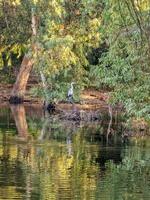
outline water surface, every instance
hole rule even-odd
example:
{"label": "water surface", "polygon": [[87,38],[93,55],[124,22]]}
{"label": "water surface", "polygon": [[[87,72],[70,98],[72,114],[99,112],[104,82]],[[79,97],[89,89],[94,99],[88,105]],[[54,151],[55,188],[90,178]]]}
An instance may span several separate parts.
{"label": "water surface", "polygon": [[0,110],[0,199],[15,199],[56,200],[76,199],[77,200],[141,200],[150,199],[150,139],[146,138],[129,141],[123,141],[121,136],[123,129],[118,122],[113,121],[112,127],[113,131],[113,135],[108,138],[106,137],[109,124],[109,116],[105,116],[100,122],[86,123],[79,123],[71,121],[61,121],[55,117],[44,117],[40,109],[31,107],[24,108],[23,106],[18,107],[13,106],[11,107],[1,107]]}

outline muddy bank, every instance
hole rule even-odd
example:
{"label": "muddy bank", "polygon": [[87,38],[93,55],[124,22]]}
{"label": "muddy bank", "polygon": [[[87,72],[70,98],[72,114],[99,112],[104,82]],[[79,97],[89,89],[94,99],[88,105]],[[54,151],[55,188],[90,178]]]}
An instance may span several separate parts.
{"label": "muddy bank", "polygon": [[[108,105],[107,104],[107,100],[109,95],[108,93],[103,91],[89,90],[84,90],[81,95],[80,100],[80,102],[75,104],[76,108],[79,109],[87,110],[90,109],[94,110],[101,109],[107,109]],[[10,97],[12,86],[11,84],[5,84],[7,85],[1,84],[0,85],[0,104],[4,104],[7,103]],[[42,98],[34,97],[30,94],[30,87],[31,89],[32,85],[28,84],[27,90],[25,95],[24,104],[29,104],[33,105],[33,104],[37,105],[42,106],[43,102]],[[56,106],[61,109],[68,110],[72,110],[73,105],[68,103],[65,98],[64,100],[59,101]]]}
{"label": "muddy bank", "polygon": [[[8,102],[10,97],[10,96],[13,86],[12,84],[0,84],[0,102],[1,104],[5,102]],[[33,98],[30,93],[30,88],[33,86],[29,84],[28,85],[27,90],[25,96],[25,103],[39,103],[41,102],[40,98],[36,97]]]}
{"label": "muddy bank", "polygon": [[[62,120],[75,121],[83,121],[90,122],[99,121],[103,120],[103,116],[106,115],[108,116],[108,119],[110,119],[109,106],[107,102],[109,96],[108,92],[92,90],[91,89],[83,91],[81,95],[80,102],[81,103],[72,104],[74,105],[70,104],[65,100],[60,101],[56,105],[56,112],[52,117],[57,117]],[[137,120],[133,119],[129,125],[125,125],[124,133],[124,137],[131,137],[137,136],[141,137],[144,135],[150,135],[149,125],[143,120]],[[27,91],[25,96],[25,100],[23,105],[25,106],[25,110],[31,114],[32,115],[42,116],[43,114],[43,100],[37,97],[32,97],[29,91],[31,90],[29,90],[32,86],[33,85],[28,85]],[[9,106],[9,102],[8,102],[12,88],[12,84],[1,84],[0,87],[0,108]],[[115,121],[118,117],[123,111],[121,106],[117,106],[112,108],[112,115]],[[112,129],[110,134],[114,134]]]}

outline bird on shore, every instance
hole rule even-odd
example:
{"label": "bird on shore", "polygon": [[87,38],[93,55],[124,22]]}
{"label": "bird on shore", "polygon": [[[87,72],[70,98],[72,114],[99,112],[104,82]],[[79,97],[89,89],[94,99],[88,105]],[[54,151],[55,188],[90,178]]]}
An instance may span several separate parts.
{"label": "bird on shore", "polygon": [[73,85],[76,83],[72,82],[71,81],[70,88],[68,89],[67,98],[68,102],[72,103],[73,105],[73,97],[74,93],[73,88],[74,90]]}

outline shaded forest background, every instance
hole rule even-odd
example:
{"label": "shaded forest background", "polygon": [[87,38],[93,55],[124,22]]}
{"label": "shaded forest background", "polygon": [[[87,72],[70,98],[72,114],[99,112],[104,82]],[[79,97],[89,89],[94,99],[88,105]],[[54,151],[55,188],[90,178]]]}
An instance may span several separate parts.
{"label": "shaded forest background", "polygon": [[[67,89],[70,82],[76,81],[75,92],[75,97],[79,100],[81,91],[85,88],[94,88],[97,90],[102,90],[109,91],[109,103],[113,105],[118,104],[123,105],[127,112],[128,116],[150,120],[150,96],[149,94],[150,88],[150,1],[148,0],[52,0],[0,0],[0,80],[2,84],[10,83],[14,84],[17,76],[19,82],[19,70],[25,68],[28,70],[26,80],[28,82],[28,75],[33,74],[36,78],[37,84],[32,88],[31,92],[33,96],[47,96],[48,99],[54,100],[61,100],[65,98]],[[26,81],[23,86],[17,86],[15,89],[15,95],[23,97],[26,88]],[[46,82],[46,95],[41,82],[41,72],[44,77]]]}

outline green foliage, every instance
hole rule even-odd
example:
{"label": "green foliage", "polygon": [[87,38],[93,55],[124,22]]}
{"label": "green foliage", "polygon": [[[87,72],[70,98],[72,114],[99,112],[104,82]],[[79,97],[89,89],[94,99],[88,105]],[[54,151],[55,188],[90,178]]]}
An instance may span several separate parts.
{"label": "green foliage", "polygon": [[[44,51],[47,57],[42,60],[48,60],[49,66],[47,66],[48,70],[50,67],[50,74],[52,69],[53,68],[59,68],[67,66],[72,64],[84,66],[88,64],[86,57],[87,52],[89,47],[98,45],[99,39],[100,39],[98,29],[100,25],[100,21],[98,17],[94,13],[89,16],[90,9],[96,8],[97,3],[93,4],[94,1],[90,3],[85,1],[74,2],[66,1],[55,1],[55,5],[48,2],[41,5],[43,6],[47,5],[45,10],[41,13],[41,23],[39,27],[38,36],[37,40],[44,47],[40,50],[39,48],[38,57],[42,58]],[[61,15],[56,12],[56,10],[61,10]]]}
{"label": "green foliage", "polygon": [[[46,72],[45,74],[47,86],[46,91],[49,101],[53,101],[55,102],[63,100],[67,100],[67,92],[70,86],[71,81],[75,82],[74,89],[74,99],[75,101],[79,101],[80,99],[80,92],[84,87],[86,83],[86,75],[82,80],[78,74],[78,68],[80,71],[80,67],[76,68],[78,67],[71,68],[73,67],[68,67],[68,68],[57,71],[57,73],[49,74],[49,76]],[[43,89],[43,87],[41,83],[39,86],[31,89],[31,94],[34,96],[38,96],[46,98],[45,96],[45,92]],[[79,73],[86,74],[85,71],[83,71]]]}
{"label": "green foliage", "polygon": [[[2,69],[10,65],[11,67],[22,62],[20,59],[26,52],[34,57],[35,61],[34,67],[37,72],[43,71],[44,75],[53,81],[55,81],[52,77],[57,75],[60,72],[66,74],[66,68],[72,69],[72,71],[76,71],[75,77],[76,75],[87,82],[85,67],[87,69],[88,61],[86,56],[91,47],[97,47],[100,39],[99,30],[101,20],[100,17],[102,12],[103,6],[102,2],[84,0],[74,1],[56,0],[50,1],[43,0],[37,1],[29,1],[19,0],[14,1],[6,0],[8,1],[1,0],[0,9],[0,16],[3,22],[1,33],[2,37],[1,38],[2,48],[0,51],[0,61]],[[36,37],[32,38],[31,19],[32,17],[31,10],[33,10],[37,21],[37,33]],[[38,48],[37,52],[31,52],[31,43],[35,43]],[[67,81],[65,80],[61,83],[61,79],[59,85]],[[6,55],[7,60],[1,55]],[[49,83],[55,85],[54,82]],[[72,77],[75,76],[73,72]]]}
{"label": "green foliage", "polygon": [[137,6],[133,0],[125,1],[115,1],[111,0],[106,3],[105,9],[103,13],[104,25],[100,31],[103,35],[103,37],[109,45],[109,50],[100,57],[98,66],[91,66],[91,76],[94,77],[95,84],[98,88],[104,85],[112,89],[111,96],[111,103],[120,103],[125,106],[127,111],[130,116],[143,117],[150,120],[150,105],[149,107],[150,99],[149,95],[150,87],[150,81],[149,77],[150,73],[149,62],[150,55],[149,48],[149,40],[147,37],[147,27],[148,23],[147,18],[149,8],[148,6],[147,11],[144,10],[141,3],[141,7],[137,7]]}
{"label": "green foliage", "polygon": [[[88,1],[80,1],[76,2],[68,1],[53,1],[53,4],[49,1],[40,2],[40,3],[36,5],[37,9],[36,11],[38,16],[40,17],[40,22],[36,39],[36,43],[38,47],[38,52],[36,52],[34,56],[36,61],[34,66],[35,66],[37,72],[42,71],[47,79],[49,98],[52,99],[60,99],[65,98],[68,86],[73,79],[76,83],[76,88],[81,89],[84,85],[88,84],[86,68],[88,64],[87,56],[87,52],[90,51],[91,47],[97,47],[99,43],[100,39],[99,33],[100,21],[100,14],[102,14],[98,12],[102,5],[95,1],[90,2]],[[98,10],[95,14],[94,10],[97,5]]]}
{"label": "green foliage", "polygon": [[[13,66],[18,66],[21,62],[22,57],[26,53],[30,54],[35,60],[34,68],[37,73],[41,71],[45,76],[47,81],[49,97],[52,99],[61,99],[65,98],[66,92],[69,84],[72,80],[76,82],[76,90],[80,90],[85,86],[91,86],[102,87],[111,89],[111,104],[118,103],[123,104],[128,112],[129,116],[144,117],[149,120],[149,103],[150,79],[149,81],[150,67],[149,69],[150,61],[149,16],[150,6],[148,0],[139,1],[129,0],[107,0],[103,1],[91,0],[80,0],[76,1],[64,0],[32,0],[16,0],[12,1],[8,0],[0,0],[0,19],[1,23],[0,38],[1,45],[0,52],[0,68],[3,73],[7,71],[7,76],[12,73]],[[31,26],[32,16],[31,10],[34,10],[37,22],[37,34],[33,39]],[[37,47],[37,51],[33,52],[31,47],[33,43]],[[37,92],[42,96],[44,92]],[[99,53],[99,61],[97,53]],[[96,52],[95,49],[100,49]]]}
{"label": "green foliage", "polygon": [[29,40],[31,36],[31,12],[30,8],[32,4],[32,1],[28,0],[27,1],[21,0],[13,0],[15,1],[7,0],[0,0],[0,45],[1,43],[0,52],[0,73],[2,78],[1,81],[6,82],[14,82],[14,71],[18,70],[18,66],[21,64],[23,55],[24,55],[28,48]]}

